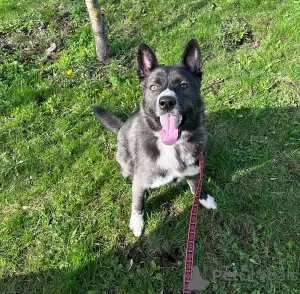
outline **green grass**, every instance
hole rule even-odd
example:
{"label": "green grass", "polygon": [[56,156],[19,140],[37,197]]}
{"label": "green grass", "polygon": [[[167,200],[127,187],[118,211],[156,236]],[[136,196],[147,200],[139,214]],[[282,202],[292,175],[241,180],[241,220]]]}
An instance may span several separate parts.
{"label": "green grass", "polygon": [[[83,1],[76,0],[22,1],[0,0],[0,293],[180,293],[188,218],[192,197],[186,185],[149,190],[146,205],[146,230],[142,238],[136,239],[128,229],[132,186],[121,175],[115,159],[117,137],[99,126],[91,111],[91,106],[98,105],[109,108],[125,120],[138,108],[141,96],[136,75],[136,51],[140,42],[146,42],[154,49],[162,63],[171,64],[177,62],[187,41],[195,37],[200,41],[205,67],[202,94],[206,104],[207,122],[210,140],[205,157],[205,187],[217,200],[219,209],[213,213],[200,208],[195,261],[202,275],[211,282],[207,290],[200,293],[300,293],[300,215],[299,211],[300,199],[300,68],[299,1],[264,1],[256,0],[234,1],[219,1],[213,10],[211,1],[148,1],[144,3],[128,1],[102,1],[110,43],[111,57],[106,65],[97,65],[90,25]],[[279,274],[298,272],[297,280],[263,281],[258,280],[229,282],[219,279],[212,281],[212,270],[240,271],[252,265],[255,272],[269,270]],[[222,48],[222,23],[241,18],[251,24],[254,39],[231,50]],[[46,57],[45,50],[54,42],[57,46],[57,51]]]}

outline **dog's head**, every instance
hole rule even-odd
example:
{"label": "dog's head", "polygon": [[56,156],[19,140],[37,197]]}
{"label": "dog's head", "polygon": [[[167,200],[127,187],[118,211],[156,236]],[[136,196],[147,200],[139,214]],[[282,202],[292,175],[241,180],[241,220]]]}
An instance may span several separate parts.
{"label": "dog's head", "polygon": [[155,53],[145,44],[141,44],[138,51],[138,74],[143,94],[143,98],[141,106],[146,122],[153,131],[159,132],[161,140],[164,144],[171,145],[175,143],[183,130],[191,130],[198,126],[198,121],[199,112],[202,102],[200,99],[200,86],[203,72],[202,69],[202,61],[200,49],[197,41],[193,39],[187,44],[182,56],[181,62],[174,66],[159,65]]}

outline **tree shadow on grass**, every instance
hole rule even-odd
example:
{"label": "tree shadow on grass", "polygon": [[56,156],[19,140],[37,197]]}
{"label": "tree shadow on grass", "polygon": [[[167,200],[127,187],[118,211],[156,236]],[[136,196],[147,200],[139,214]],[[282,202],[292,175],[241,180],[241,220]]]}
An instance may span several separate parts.
{"label": "tree shadow on grass", "polygon": [[[300,108],[286,108],[246,109],[221,111],[209,114],[207,118],[210,143],[205,156],[205,189],[217,199],[219,209],[213,213],[200,207],[199,215],[195,261],[199,267],[203,277],[211,282],[207,290],[200,293],[228,293],[239,287],[245,292],[255,290],[267,291],[273,289],[282,293],[297,289],[296,282],[286,281],[263,283],[259,281],[245,282],[237,284],[219,279],[213,283],[212,276],[213,270],[238,270],[239,266],[249,265],[249,258],[256,259],[255,270],[274,267],[278,270],[289,269],[299,273],[300,243],[298,209],[300,203],[299,124]],[[0,293],[89,293],[139,293],[170,293],[180,293],[182,284],[183,263],[189,214],[192,197],[185,183],[181,186],[165,188],[163,193],[151,192],[150,197],[146,202],[146,230],[144,236],[139,239],[130,239],[131,233],[128,228],[128,236],[120,236],[119,241],[113,249],[106,251],[100,246],[88,249],[92,256],[89,261],[74,271],[62,269],[52,269],[42,272],[8,277],[0,281]],[[175,202],[177,197],[181,198],[184,205],[179,210]],[[152,224],[156,213],[164,218]]]}

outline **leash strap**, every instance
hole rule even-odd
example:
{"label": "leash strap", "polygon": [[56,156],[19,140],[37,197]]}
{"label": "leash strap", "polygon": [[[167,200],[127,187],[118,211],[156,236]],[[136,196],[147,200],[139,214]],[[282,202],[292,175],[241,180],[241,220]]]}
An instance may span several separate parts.
{"label": "leash strap", "polygon": [[197,188],[195,192],[191,211],[190,216],[186,246],[185,262],[184,273],[184,287],[183,294],[189,294],[192,292],[188,288],[189,283],[192,279],[192,272],[194,257],[195,242],[198,213],[199,204],[202,187],[203,178],[204,164],[204,159],[203,152],[201,152],[199,160],[199,179]]}

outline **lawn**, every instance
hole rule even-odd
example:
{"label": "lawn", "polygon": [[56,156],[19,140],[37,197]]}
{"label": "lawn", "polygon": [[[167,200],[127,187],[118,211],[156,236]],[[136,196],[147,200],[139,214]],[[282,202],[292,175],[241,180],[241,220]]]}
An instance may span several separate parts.
{"label": "lawn", "polygon": [[[119,293],[180,293],[187,228],[192,196],[186,184],[176,187],[167,186],[147,191],[145,234],[140,238],[135,238],[128,228],[131,204],[131,184],[122,178],[116,159],[116,136],[99,126],[91,110],[92,105],[102,105],[125,119],[131,116],[139,106],[141,96],[136,73],[136,54],[139,43],[144,42],[153,48],[162,64],[173,64],[178,61],[187,42],[193,37],[199,41],[203,56],[205,73],[202,88],[202,96],[205,101],[209,141],[205,155],[205,189],[217,199],[218,209],[212,213],[200,207],[195,258],[201,274],[211,284],[203,293],[300,293],[300,25],[300,1],[225,0],[216,2],[208,1],[102,1],[110,45],[110,58],[104,66],[96,62],[92,32],[83,0],[24,1],[0,0],[0,293]],[[247,279],[214,277],[216,271],[252,273]],[[45,53],[53,42],[56,47],[55,52]]]}

